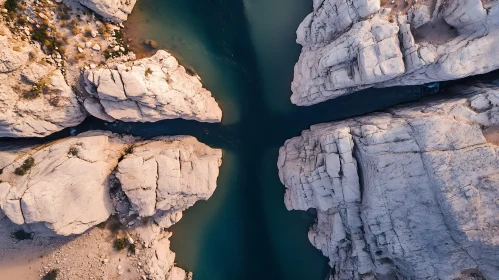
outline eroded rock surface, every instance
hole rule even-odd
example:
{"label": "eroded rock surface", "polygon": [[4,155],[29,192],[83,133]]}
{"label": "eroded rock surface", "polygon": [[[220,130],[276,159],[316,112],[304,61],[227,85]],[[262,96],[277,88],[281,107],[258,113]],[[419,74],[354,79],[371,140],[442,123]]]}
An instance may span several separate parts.
{"label": "eroded rock surface", "polygon": [[422,0],[418,1],[342,0],[315,0],[314,11],[305,18],[297,32],[297,40],[303,47],[298,63],[296,64],[291,99],[294,104],[307,106],[369,87],[383,87],[407,85],[418,85],[431,82],[450,80],[483,73],[499,68],[499,62],[495,59],[499,54],[497,46],[499,40],[499,1],[463,0],[450,1]]}
{"label": "eroded rock surface", "polygon": [[208,90],[204,89],[198,77],[187,74],[185,68],[181,66],[175,58],[165,51],[161,50],[151,57],[126,63],[110,65],[100,68],[88,70],[84,74],[86,89],[90,96],[85,99],[84,105],[88,112],[98,118],[110,121],[117,120],[132,122],[153,122],[161,120],[179,118],[196,120],[206,122],[221,122],[222,112],[217,103]]}
{"label": "eroded rock surface", "polygon": [[0,178],[0,207],[10,220],[17,224],[40,224],[45,226],[56,234],[63,235],[80,234],[89,228],[106,220],[113,211],[109,196],[109,176],[117,164],[119,158],[130,139],[125,139],[109,133],[97,134],[87,133],[31,149],[20,155],[15,155],[17,151],[4,151],[0,156],[5,159]]}
{"label": "eroded rock surface", "polygon": [[280,150],[278,164],[281,182],[286,186],[285,203],[288,209],[306,210],[310,208],[317,208],[317,222],[309,231],[309,240],[328,257],[334,272],[330,279],[448,279],[499,279],[499,231],[499,201],[499,147],[493,136],[499,122],[499,86],[480,85],[475,87],[455,89],[464,94],[450,99],[428,101],[334,123],[315,125],[298,137],[288,140]]}
{"label": "eroded rock surface", "polygon": [[43,137],[68,127],[74,126],[82,122],[86,116],[86,112],[82,108],[70,86],[66,82],[60,70],[46,60],[45,56],[38,46],[14,38],[11,32],[5,27],[0,24],[1,35],[0,40],[0,137]]}
{"label": "eroded rock surface", "polygon": [[[163,137],[141,143],[134,144],[133,153],[126,156],[118,165],[116,176],[120,181],[124,191],[139,215],[143,217],[152,216],[159,210],[169,213],[178,213],[193,205],[196,201],[209,199],[216,188],[216,181],[223,151],[217,149],[213,149],[199,142],[193,137],[181,137]],[[174,221],[178,219],[169,215],[168,219]]]}
{"label": "eroded rock surface", "polygon": [[78,0],[81,4],[87,7],[106,19],[118,23],[120,23],[127,20],[127,18],[131,13],[135,4],[136,4],[136,0]]}
{"label": "eroded rock surface", "polygon": [[[192,137],[183,136],[165,137],[147,141],[139,141],[130,136],[122,136],[101,131],[92,131],[37,147],[20,149],[16,147],[6,147],[0,154],[0,206],[6,216],[16,224],[27,224],[33,231],[47,229],[58,235],[80,234],[93,226],[106,220],[117,209],[126,208],[125,213],[129,213],[125,200],[129,200],[141,217],[152,217],[161,228],[168,228],[182,217],[181,212],[193,205],[196,201],[208,199],[214,191],[222,154],[221,150],[209,148]],[[116,188],[114,181],[116,175],[120,180],[127,199],[111,203],[110,186]]]}

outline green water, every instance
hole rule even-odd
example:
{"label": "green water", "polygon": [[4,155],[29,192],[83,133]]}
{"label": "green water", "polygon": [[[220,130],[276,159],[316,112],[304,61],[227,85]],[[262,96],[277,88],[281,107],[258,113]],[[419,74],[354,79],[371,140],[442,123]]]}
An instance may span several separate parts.
{"label": "green water", "polygon": [[294,64],[298,58],[300,47],[295,42],[295,31],[300,22],[311,10],[312,0],[139,0],[126,25],[126,36],[132,49],[138,52],[147,52],[141,41],[152,39],[176,56],[183,65],[199,74],[205,87],[210,90],[222,107],[224,114],[222,124],[207,124],[181,120],[172,120],[143,124],[114,123],[110,124],[91,118],[75,129],[79,132],[90,129],[104,129],[147,137],[174,134],[191,134],[206,144],[225,150],[216,192],[209,201],[199,202],[184,213],[183,219],[173,227],[172,249],[177,255],[176,261],[179,266],[194,273],[194,280],[263,279],[324,280],[329,272],[326,258],[309,243],[307,236],[308,229],[315,219],[313,212],[286,211],[283,201],[284,188],[279,181],[276,164],[279,146],[287,139],[297,135],[312,124],[343,118],[381,109],[394,104],[418,98],[425,94],[419,89],[403,88],[361,92],[308,108],[300,108],[292,105],[289,100]]}

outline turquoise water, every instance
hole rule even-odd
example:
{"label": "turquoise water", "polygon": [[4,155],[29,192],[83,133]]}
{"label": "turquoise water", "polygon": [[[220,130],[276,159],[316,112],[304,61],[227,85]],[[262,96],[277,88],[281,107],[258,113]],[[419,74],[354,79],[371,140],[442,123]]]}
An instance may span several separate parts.
{"label": "turquoise water", "polygon": [[[200,75],[206,88],[210,90],[222,107],[224,114],[222,124],[208,124],[182,120],[172,120],[143,124],[115,123],[110,125],[91,117],[75,129],[77,133],[91,129],[104,129],[147,137],[176,134],[191,134],[207,145],[224,149],[223,162],[215,193],[209,201],[200,202],[185,212],[182,220],[173,227],[172,249],[177,255],[176,261],[179,266],[193,272],[195,280],[269,279],[304,280],[323,280],[330,273],[326,258],[308,242],[307,233],[315,218],[313,211],[286,211],[283,201],[284,188],[279,181],[276,164],[279,146],[287,139],[298,135],[312,124],[339,119],[378,110],[397,103],[416,99],[425,94],[420,88],[400,88],[364,91],[311,107],[295,107],[289,101],[293,68],[301,49],[295,42],[295,31],[299,23],[311,10],[312,0],[139,0],[126,25],[126,35],[133,50],[143,54],[147,53],[141,41],[152,39],[176,56],[184,66]],[[61,137],[70,132],[67,130],[52,137]]]}

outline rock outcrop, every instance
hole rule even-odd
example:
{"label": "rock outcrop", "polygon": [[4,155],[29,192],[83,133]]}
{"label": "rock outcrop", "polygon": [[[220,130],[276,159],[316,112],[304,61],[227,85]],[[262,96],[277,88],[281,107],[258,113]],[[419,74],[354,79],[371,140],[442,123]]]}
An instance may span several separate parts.
{"label": "rock outcrop", "polygon": [[180,118],[196,120],[206,122],[221,122],[222,112],[217,103],[208,90],[204,89],[198,77],[189,75],[173,56],[165,51],[161,50],[151,57],[126,63],[120,63],[89,70],[84,73],[84,82],[89,96],[84,100],[84,105],[88,112],[96,117],[109,121],[116,120],[131,122],[153,122],[166,119]]}
{"label": "rock outcrop", "polygon": [[[5,151],[0,155],[3,159],[4,166],[0,166],[2,173],[0,177],[0,207],[11,221],[17,224],[28,224],[35,227],[42,225],[59,235],[79,234],[91,227],[108,219],[113,211],[109,195],[109,176],[118,164],[118,160],[130,139],[126,139],[110,133],[88,133],[65,139],[33,148],[16,157],[16,151]],[[9,163],[8,159],[14,160]]]}
{"label": "rock outcrop", "polygon": [[120,23],[127,20],[128,17],[131,13],[135,4],[136,4],[136,0],[78,0],[82,5],[87,7],[106,19],[116,23]]}
{"label": "rock outcrop", "polygon": [[455,89],[464,94],[444,100],[431,100],[339,122],[314,125],[300,136],[287,141],[280,150],[278,164],[280,180],[286,186],[285,203],[288,209],[306,210],[310,208],[317,208],[317,222],[309,231],[309,240],[329,258],[333,273],[331,279],[499,279],[499,220],[498,216],[499,174],[499,86],[480,85],[470,88]]}
{"label": "rock outcrop", "polygon": [[[207,200],[214,192],[222,155],[221,150],[213,149],[199,142],[193,137],[179,136],[181,137],[161,137],[153,140],[135,144],[133,148],[133,153],[128,154],[119,164],[115,175],[119,180],[123,190],[135,209],[142,218],[155,215],[158,211],[162,212],[161,218],[170,220],[165,227],[168,227],[181,217],[181,211],[185,210],[200,200]],[[176,213],[170,216],[164,213]]]}
{"label": "rock outcrop", "polygon": [[499,29],[499,1],[464,0],[446,1],[428,0],[410,1],[350,0],[318,0],[314,2],[314,11],[305,18],[297,32],[297,40],[303,47],[298,63],[296,64],[291,99],[294,104],[307,106],[369,87],[384,87],[408,85],[420,85],[426,83],[456,79],[488,72],[499,68],[499,62],[495,59],[499,54]]}
{"label": "rock outcrop", "polygon": [[208,199],[214,191],[222,154],[221,150],[212,149],[193,138],[185,136],[165,137],[147,141],[139,141],[130,136],[122,136],[101,131],[92,131],[37,147],[6,149],[0,153],[0,207],[8,218],[16,224],[27,224],[32,230],[47,231],[60,235],[80,234],[95,225],[107,220],[114,210],[122,206],[111,202],[110,190],[115,174],[120,180],[124,191],[132,205],[141,217],[152,217],[162,229],[169,227],[181,218],[181,212],[193,205],[196,201]]}
{"label": "rock outcrop", "polygon": [[45,56],[38,46],[28,44],[24,41],[15,39],[10,31],[5,26],[0,26],[0,40],[0,137],[43,137],[68,127],[74,126],[82,122],[86,118],[86,113],[78,102],[75,94],[65,80],[60,70],[46,61]]}

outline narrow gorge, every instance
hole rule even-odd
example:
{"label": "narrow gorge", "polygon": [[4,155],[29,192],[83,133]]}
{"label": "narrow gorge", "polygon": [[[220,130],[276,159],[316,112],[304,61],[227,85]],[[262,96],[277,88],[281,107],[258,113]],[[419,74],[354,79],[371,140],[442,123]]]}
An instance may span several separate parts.
{"label": "narrow gorge", "polygon": [[9,279],[128,279],[159,280],[282,279],[290,280],[397,279],[499,279],[497,219],[499,116],[498,48],[499,0],[393,0],[182,0],[105,1],[101,0],[3,0],[0,23],[0,227],[0,274]]}

